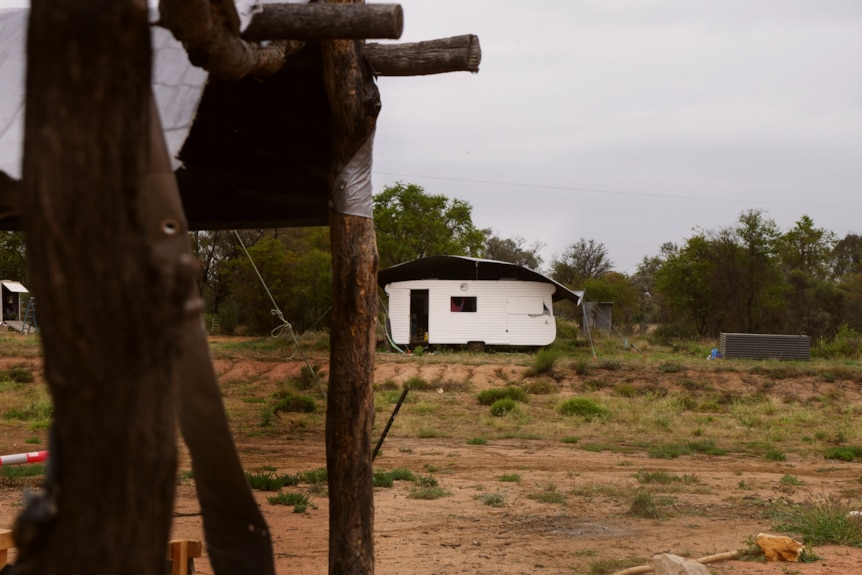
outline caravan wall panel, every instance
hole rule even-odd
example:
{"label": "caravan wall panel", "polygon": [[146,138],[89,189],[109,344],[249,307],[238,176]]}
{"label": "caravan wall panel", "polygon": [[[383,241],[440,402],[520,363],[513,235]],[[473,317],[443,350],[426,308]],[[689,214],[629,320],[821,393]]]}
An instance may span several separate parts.
{"label": "caravan wall panel", "polygon": [[[394,342],[403,346],[410,343],[410,290],[428,290],[429,311],[428,344],[465,344],[472,341],[480,341],[488,345],[542,346],[552,343],[557,335],[552,304],[553,284],[508,280],[486,281],[434,280],[412,280],[403,282],[393,282],[385,287],[389,298],[389,314]],[[453,312],[453,298],[475,298],[475,311]]]}

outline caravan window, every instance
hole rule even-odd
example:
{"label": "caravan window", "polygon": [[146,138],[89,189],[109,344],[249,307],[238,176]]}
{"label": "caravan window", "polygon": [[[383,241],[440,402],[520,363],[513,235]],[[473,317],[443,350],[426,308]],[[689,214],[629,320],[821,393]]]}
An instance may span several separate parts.
{"label": "caravan window", "polygon": [[477,310],[477,297],[458,297],[452,296],[450,302],[450,312],[471,312],[475,313]]}

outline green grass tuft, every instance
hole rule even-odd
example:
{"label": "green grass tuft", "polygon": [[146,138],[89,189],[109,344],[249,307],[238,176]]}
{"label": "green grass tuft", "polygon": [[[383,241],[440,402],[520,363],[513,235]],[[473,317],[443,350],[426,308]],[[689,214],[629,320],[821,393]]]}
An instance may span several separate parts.
{"label": "green grass tuft", "polygon": [[574,397],[564,401],[558,405],[557,409],[561,414],[571,416],[579,416],[591,421],[594,417],[607,417],[611,414],[609,409],[592,399],[584,397]]}

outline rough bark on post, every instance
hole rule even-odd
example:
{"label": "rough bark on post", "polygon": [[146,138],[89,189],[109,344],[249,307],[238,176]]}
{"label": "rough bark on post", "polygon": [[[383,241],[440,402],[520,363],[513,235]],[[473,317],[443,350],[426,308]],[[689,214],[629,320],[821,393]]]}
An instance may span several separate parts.
{"label": "rough bark on post", "polygon": [[139,192],[146,178],[151,56],[146,4],[135,0],[33,0],[31,7],[28,41],[27,90],[22,204],[31,290],[39,301],[45,372],[55,408],[46,496],[32,499],[16,520],[15,539],[21,553],[14,572],[71,575],[97,572],[153,575],[162,571],[171,521],[176,470],[175,395],[171,375],[177,328],[194,274],[177,263],[161,266],[147,240],[139,206]]}
{"label": "rough bark on post", "polygon": [[[330,181],[335,209],[330,209],[330,228],[332,249],[333,295],[330,372],[326,421],[327,465],[330,503],[329,572],[334,575],[371,574],[374,570],[373,521],[374,508],[371,448],[374,411],[372,390],[377,313],[376,276],[378,262],[374,224],[369,214],[352,216],[339,207],[339,195],[356,180],[345,175],[347,167],[356,167],[356,158],[367,158],[365,169],[370,173],[370,150],[380,105],[379,96],[370,68],[362,57],[360,42],[338,40],[323,43],[323,72],[333,119],[333,159]],[[367,198],[370,213],[370,189]]]}

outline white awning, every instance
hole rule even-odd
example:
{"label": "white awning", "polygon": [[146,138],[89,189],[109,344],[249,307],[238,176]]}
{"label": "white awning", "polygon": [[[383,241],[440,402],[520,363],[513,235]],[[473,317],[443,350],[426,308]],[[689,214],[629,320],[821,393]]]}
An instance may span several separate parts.
{"label": "white awning", "polygon": [[20,282],[8,280],[0,280],[0,283],[3,287],[11,292],[18,293],[30,293]]}

